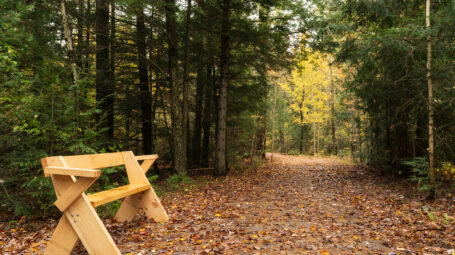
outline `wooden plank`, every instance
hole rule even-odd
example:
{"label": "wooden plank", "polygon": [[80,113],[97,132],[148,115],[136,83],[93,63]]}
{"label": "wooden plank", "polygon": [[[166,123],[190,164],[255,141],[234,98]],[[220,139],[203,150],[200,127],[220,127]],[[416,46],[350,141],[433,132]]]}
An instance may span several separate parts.
{"label": "wooden plank", "polygon": [[142,193],[138,193],[136,194],[135,194],[125,198],[122,203],[114,218],[116,220],[119,222],[127,222],[132,221],[139,210],[140,208],[141,203],[141,199],[143,195]]}
{"label": "wooden plank", "polygon": [[130,184],[150,184],[143,171],[135,157],[132,151],[128,151],[126,152],[122,152],[123,157],[125,164],[125,166],[129,181]]}
{"label": "wooden plank", "polygon": [[145,155],[135,156],[136,160],[144,160],[151,159],[155,160],[158,159],[158,155],[157,154],[154,154],[150,155]]}
{"label": "wooden plank", "polygon": [[94,207],[95,207],[126,197],[137,193],[146,190],[150,189],[151,185],[149,184],[130,184],[128,185],[127,185],[108,190],[92,194],[87,195],[88,200],[89,200]]}
{"label": "wooden plank", "polygon": [[79,239],[76,233],[66,217],[67,216],[62,216],[54,232],[45,249],[44,253],[45,255],[64,254],[70,254],[75,245]]}
{"label": "wooden plank", "polygon": [[[103,224],[93,207],[92,207],[85,194],[81,194],[65,211],[64,214],[87,250],[89,254],[120,254],[120,253],[112,238]],[[71,176],[61,175],[52,175],[53,183],[59,198],[74,182],[74,180]]]}
{"label": "wooden plank", "polygon": [[97,178],[89,177],[79,177],[76,182],[60,196],[54,204],[59,210],[63,212],[67,207],[89,187],[95,182]]}
{"label": "wooden plank", "polygon": [[146,191],[142,197],[140,207],[144,209],[144,211],[148,217],[153,219],[157,222],[164,222],[169,220],[169,218],[165,210],[156,194],[153,189],[154,188],[152,188],[147,191]]}
{"label": "wooden plank", "polygon": [[[72,156],[63,156],[64,159],[69,167],[75,168],[96,169],[104,168],[123,165],[124,163],[123,158],[121,152],[116,152],[114,153],[92,154]],[[53,157],[47,157],[46,159],[48,166],[63,166],[59,164],[60,160],[58,156]]]}
{"label": "wooden plank", "polygon": [[140,166],[143,172],[146,173],[150,168],[155,161],[157,159],[151,159],[149,160],[144,160],[142,164]]}
{"label": "wooden plank", "polygon": [[48,165],[47,161],[47,158],[41,158],[41,162],[43,170],[43,172],[45,177],[50,177],[50,174],[48,174],[44,171],[45,167],[46,169]]}
{"label": "wooden plank", "polygon": [[99,170],[88,169],[74,168],[58,167],[53,166],[49,167],[46,167],[44,171],[48,174],[69,175],[97,178],[101,175],[101,171]]}

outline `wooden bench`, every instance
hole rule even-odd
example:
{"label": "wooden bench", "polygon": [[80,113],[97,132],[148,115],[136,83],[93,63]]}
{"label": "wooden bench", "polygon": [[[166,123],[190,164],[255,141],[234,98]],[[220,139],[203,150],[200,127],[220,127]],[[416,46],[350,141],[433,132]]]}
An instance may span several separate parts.
{"label": "wooden bench", "polygon": [[[163,222],[169,219],[167,214],[155,193],[145,174],[158,157],[157,155],[136,156],[130,151],[122,152],[72,156],[60,156],[48,157],[41,159],[45,177],[51,177],[57,198],[55,205],[63,214],[45,250],[45,254],[70,254],[79,238],[90,254],[121,254],[115,243],[95,211],[95,207],[120,199],[125,198],[114,218],[119,222],[132,221],[139,209],[143,209],[147,216],[158,222]],[[93,194],[86,195],[85,192],[102,173],[98,169],[124,165],[130,184]],[[143,160],[141,165],[137,162]]]}

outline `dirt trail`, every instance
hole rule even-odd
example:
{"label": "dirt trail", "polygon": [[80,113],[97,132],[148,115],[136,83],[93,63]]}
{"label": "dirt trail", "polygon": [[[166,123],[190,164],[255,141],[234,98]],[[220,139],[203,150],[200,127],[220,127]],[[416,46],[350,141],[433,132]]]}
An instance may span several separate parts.
{"label": "dirt trail", "polygon": [[[122,253],[163,254],[439,254],[445,254],[455,247],[454,226],[453,222],[454,208],[445,200],[439,201],[437,205],[424,203],[415,196],[405,192],[403,184],[398,182],[391,182],[373,175],[371,171],[362,167],[344,164],[334,159],[275,155],[274,162],[252,171],[217,179],[210,179],[208,184],[163,197],[163,203],[169,214],[171,220],[164,224],[158,224],[141,217],[127,225],[106,221],[108,228]],[[43,242],[50,236],[51,228],[40,234],[40,239],[35,247],[43,247]],[[80,244],[73,253],[85,252]],[[32,244],[21,251],[32,251]]]}

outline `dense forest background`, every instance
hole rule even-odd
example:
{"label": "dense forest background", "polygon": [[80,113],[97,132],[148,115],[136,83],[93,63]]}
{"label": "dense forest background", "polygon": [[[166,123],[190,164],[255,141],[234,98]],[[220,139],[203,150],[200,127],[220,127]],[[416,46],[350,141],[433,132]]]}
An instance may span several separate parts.
{"label": "dense forest background", "polygon": [[[149,178],[184,178],[190,169],[212,169],[215,175],[221,176],[246,164],[253,165],[265,158],[266,151],[294,154],[333,155],[348,157],[357,162],[373,165],[382,172],[411,178],[427,189],[454,183],[455,169],[450,162],[455,162],[455,85],[455,3],[449,0],[431,1],[431,25],[425,24],[425,1],[381,1],[351,0],[340,1],[240,0],[153,1],[133,0],[21,1],[1,0],[0,5],[0,146],[1,210],[14,212],[16,216],[36,214],[39,210],[44,217],[52,210],[55,199],[51,182],[43,176],[39,158],[51,155],[69,155],[131,150],[136,154],[159,154],[160,160]],[[124,182],[118,168],[108,169],[98,185],[103,188]],[[428,154],[430,129],[434,131],[434,152]],[[430,182],[430,156],[434,156],[435,180]],[[429,55],[432,59],[430,70],[427,65]],[[433,88],[428,90],[429,77]],[[435,99],[428,99],[430,90]],[[429,43],[433,54],[428,55]]]}

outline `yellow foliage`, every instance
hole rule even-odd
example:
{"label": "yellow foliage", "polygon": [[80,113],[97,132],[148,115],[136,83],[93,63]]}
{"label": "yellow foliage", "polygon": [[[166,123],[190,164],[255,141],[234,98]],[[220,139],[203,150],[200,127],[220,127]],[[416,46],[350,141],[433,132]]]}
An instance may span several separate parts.
{"label": "yellow foliage", "polygon": [[[279,84],[283,91],[287,94],[290,99],[290,107],[293,112],[298,113],[293,122],[299,125],[303,125],[309,123],[322,123],[329,118],[330,110],[330,96],[332,83],[333,79],[332,75],[336,75],[336,71],[332,72],[329,62],[329,57],[318,53],[311,53],[306,60],[301,61],[297,64],[297,68],[292,71],[290,79],[286,82]],[[301,114],[303,116],[303,120],[299,119]]]}

